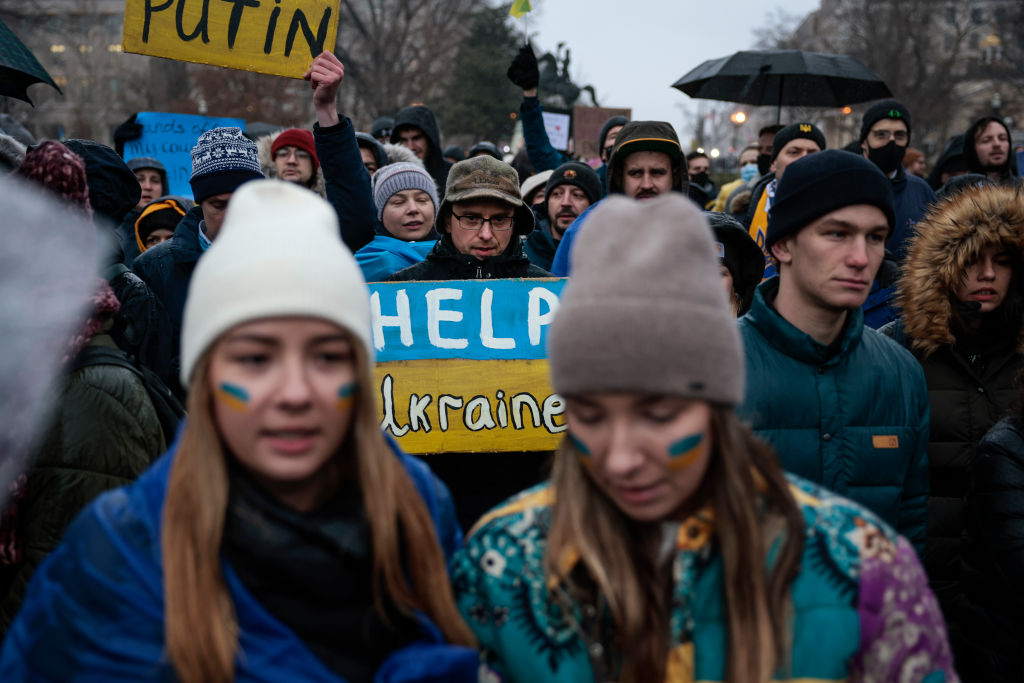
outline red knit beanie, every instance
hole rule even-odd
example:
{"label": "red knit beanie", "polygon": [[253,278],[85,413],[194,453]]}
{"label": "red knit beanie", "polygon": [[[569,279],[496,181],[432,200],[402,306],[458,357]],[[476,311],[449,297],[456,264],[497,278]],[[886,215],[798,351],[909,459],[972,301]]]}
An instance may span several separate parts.
{"label": "red knit beanie", "polygon": [[319,166],[319,163],[315,148],[315,144],[313,135],[309,130],[294,128],[289,128],[280,133],[271,145],[271,156],[275,155],[279,148],[286,146],[294,146],[307,152],[311,155],[313,164],[313,173],[315,174]]}
{"label": "red knit beanie", "polygon": [[45,141],[27,153],[17,172],[21,176],[28,178],[44,186],[67,201],[85,210],[88,215],[92,216],[85,166],[82,158],[57,141]]}

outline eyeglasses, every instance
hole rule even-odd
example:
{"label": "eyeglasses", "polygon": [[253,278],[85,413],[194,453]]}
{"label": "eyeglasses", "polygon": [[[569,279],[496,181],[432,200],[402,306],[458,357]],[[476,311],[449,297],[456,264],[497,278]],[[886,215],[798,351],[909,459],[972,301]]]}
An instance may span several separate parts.
{"label": "eyeglasses", "polygon": [[487,218],[472,214],[460,216],[452,212],[452,216],[455,217],[459,225],[462,229],[476,231],[481,229],[484,223],[490,223],[491,231],[506,231],[511,229],[513,225],[514,219],[513,215],[500,215]]}
{"label": "eyeglasses", "polygon": [[907,131],[901,130],[893,131],[880,129],[878,130],[874,130],[870,133],[873,139],[879,142],[886,142],[891,139],[894,139],[895,141],[905,143],[908,139],[908,135]]}
{"label": "eyeglasses", "polygon": [[297,160],[308,160],[313,158],[310,153],[304,150],[292,147],[282,147],[277,150],[274,155],[274,159],[287,159],[293,152]]}

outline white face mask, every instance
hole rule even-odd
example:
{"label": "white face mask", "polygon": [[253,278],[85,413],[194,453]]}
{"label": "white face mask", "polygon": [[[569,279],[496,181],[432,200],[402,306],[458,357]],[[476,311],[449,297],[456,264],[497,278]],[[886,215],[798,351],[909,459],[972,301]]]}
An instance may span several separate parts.
{"label": "white face mask", "polygon": [[740,177],[745,184],[758,175],[758,166],[756,162],[746,164],[742,167]]}

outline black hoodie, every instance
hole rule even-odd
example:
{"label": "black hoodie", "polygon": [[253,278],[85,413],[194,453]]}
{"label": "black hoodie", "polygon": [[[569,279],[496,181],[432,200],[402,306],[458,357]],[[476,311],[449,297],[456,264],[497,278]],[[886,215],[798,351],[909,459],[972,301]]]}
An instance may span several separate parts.
{"label": "black hoodie", "polygon": [[424,105],[416,105],[402,108],[395,116],[390,142],[397,144],[401,143],[400,129],[411,127],[419,129],[425,134],[429,141],[426,157],[423,161],[425,167],[437,184],[439,196],[443,196],[446,186],[447,177],[452,164],[444,159],[440,128],[432,111]]}

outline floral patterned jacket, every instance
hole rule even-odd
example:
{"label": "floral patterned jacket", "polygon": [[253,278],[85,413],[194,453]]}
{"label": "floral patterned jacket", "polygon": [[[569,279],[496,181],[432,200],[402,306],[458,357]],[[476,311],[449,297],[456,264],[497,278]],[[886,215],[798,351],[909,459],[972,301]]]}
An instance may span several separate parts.
{"label": "floral patterned jacket", "polygon": [[[807,522],[801,569],[791,587],[793,610],[792,651],[786,670],[777,672],[776,680],[825,681],[898,681],[935,683],[957,681],[941,614],[913,547],[871,512],[814,484],[790,475],[790,488]],[[598,620],[594,606],[576,605],[568,616],[549,596],[543,562],[554,494],[548,483],[517,495],[485,516],[453,559],[452,576],[459,608],[479,640],[483,669],[492,671],[494,680],[538,683],[613,679],[603,639],[592,634],[609,632],[607,626],[590,628]],[[672,642],[666,681],[724,681],[728,655],[722,560],[716,544],[710,508],[679,525],[673,569]]]}

